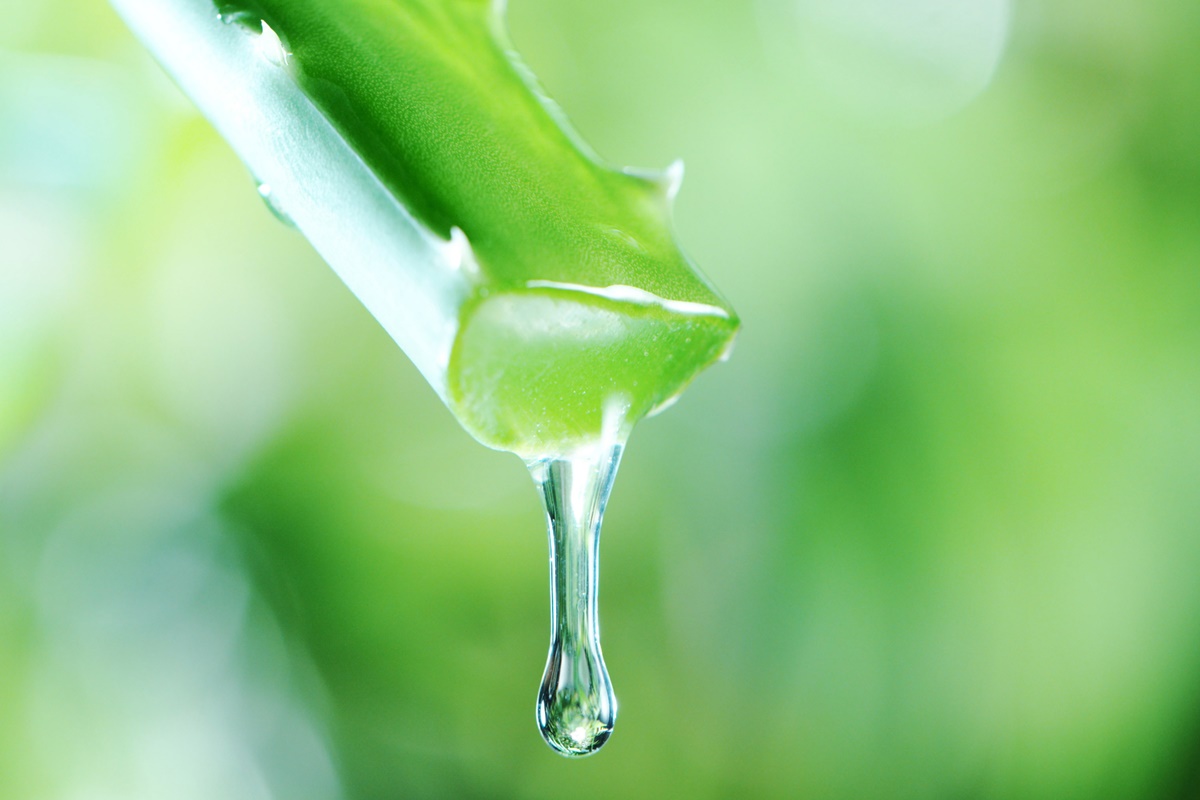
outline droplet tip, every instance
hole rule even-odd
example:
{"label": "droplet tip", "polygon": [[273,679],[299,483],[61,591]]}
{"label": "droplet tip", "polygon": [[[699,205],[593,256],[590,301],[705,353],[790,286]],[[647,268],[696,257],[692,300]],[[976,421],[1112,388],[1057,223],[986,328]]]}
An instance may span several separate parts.
{"label": "droplet tip", "polygon": [[543,727],[541,733],[544,740],[556,753],[568,758],[584,758],[595,754],[605,745],[611,736],[612,725],[592,726],[579,726],[572,730],[551,729]]}

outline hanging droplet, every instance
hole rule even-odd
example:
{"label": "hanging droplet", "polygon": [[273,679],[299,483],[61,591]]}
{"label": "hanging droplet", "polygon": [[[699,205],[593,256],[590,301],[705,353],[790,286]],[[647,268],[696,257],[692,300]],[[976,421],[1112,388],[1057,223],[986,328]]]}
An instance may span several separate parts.
{"label": "hanging droplet", "polygon": [[552,459],[530,463],[531,473],[541,489],[549,527],[551,582],[551,647],[537,702],[537,721],[543,737],[550,746],[565,756],[580,757],[596,752],[610,737],[617,714],[616,700],[601,652],[597,611],[599,535],[605,507],[622,454],[621,444],[569,459]]}

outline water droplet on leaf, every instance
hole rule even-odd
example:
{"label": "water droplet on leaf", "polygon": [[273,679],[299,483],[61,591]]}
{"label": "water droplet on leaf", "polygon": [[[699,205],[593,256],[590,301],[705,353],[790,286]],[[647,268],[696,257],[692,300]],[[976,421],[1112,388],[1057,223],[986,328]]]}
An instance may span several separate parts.
{"label": "water droplet on leaf", "polygon": [[290,227],[296,228],[295,223],[283,208],[278,198],[269,183],[259,182],[257,188],[260,196],[269,210],[277,219]]}

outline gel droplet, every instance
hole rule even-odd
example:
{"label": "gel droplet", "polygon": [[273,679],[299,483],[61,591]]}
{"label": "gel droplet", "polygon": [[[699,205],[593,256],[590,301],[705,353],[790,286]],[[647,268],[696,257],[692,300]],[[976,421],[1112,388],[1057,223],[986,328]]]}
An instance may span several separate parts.
{"label": "gel droplet", "polygon": [[537,702],[537,721],[543,738],[556,751],[570,758],[591,755],[610,738],[617,714],[616,697],[601,652],[597,609],[599,568],[598,549],[602,519],[623,449],[618,443],[569,459],[550,459],[530,463],[530,470],[542,493],[549,529],[551,582],[551,646]]}

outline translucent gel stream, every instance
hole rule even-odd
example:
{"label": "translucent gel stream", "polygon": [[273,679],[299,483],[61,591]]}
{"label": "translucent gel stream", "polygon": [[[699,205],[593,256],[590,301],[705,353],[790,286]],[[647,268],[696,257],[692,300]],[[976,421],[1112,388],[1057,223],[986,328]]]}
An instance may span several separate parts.
{"label": "translucent gel stream", "polygon": [[536,461],[528,465],[541,491],[549,525],[551,584],[551,641],[548,659],[537,702],[537,721],[543,737],[552,748],[568,757],[581,757],[596,752],[610,737],[617,713],[616,697],[601,653],[597,608],[598,584],[598,546],[603,515],[624,446],[618,444],[599,448],[573,458]]}

